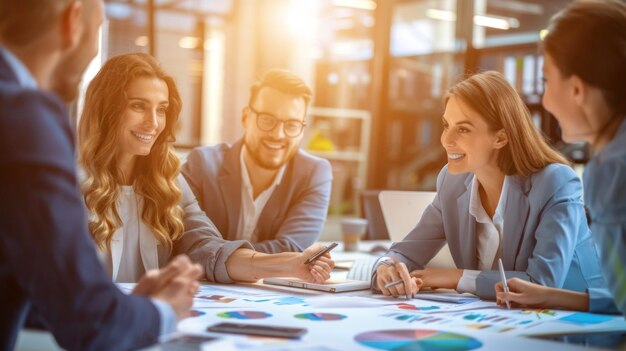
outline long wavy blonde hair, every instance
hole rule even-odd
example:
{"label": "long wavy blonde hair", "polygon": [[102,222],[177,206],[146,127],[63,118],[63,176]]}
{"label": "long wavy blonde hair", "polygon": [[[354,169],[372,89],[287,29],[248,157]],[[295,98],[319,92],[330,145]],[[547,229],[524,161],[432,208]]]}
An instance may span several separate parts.
{"label": "long wavy blonde hair", "polygon": [[87,208],[92,215],[89,222],[89,229],[94,240],[100,249],[110,250],[110,244],[114,233],[122,224],[117,207],[123,176],[118,167],[118,147],[120,139],[120,127],[128,102],[126,90],[130,82],[140,77],[157,78],[167,83],[169,94],[169,106],[166,113],[166,125],[154,144],[148,156],[136,156],[133,173],[135,177],[133,186],[136,193],[143,197],[142,220],[153,232],[157,240],[170,250],[174,241],[180,238],[183,232],[182,211],[180,205],[181,191],[176,180],[180,169],[180,161],[173,149],[175,138],[174,132],[182,106],[179,94],[173,79],[164,72],[156,60],[149,55],[141,53],[132,53],[114,57],[107,61],[89,85],[79,127],[79,161],[88,176],[81,186]]}

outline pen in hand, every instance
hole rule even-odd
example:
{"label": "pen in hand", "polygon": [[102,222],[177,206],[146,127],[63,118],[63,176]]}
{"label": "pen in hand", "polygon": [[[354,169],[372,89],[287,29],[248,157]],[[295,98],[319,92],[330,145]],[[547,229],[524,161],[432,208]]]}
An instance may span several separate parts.
{"label": "pen in hand", "polygon": [[[505,273],[503,266],[502,260],[500,257],[498,260],[499,269],[502,283],[504,292],[508,293],[510,291],[509,290],[506,278]],[[505,302],[507,306],[508,309],[510,309],[510,302],[507,300],[505,300]]]}
{"label": "pen in hand", "polygon": [[[394,286],[398,285],[404,282],[402,278],[399,279],[391,282],[384,285],[384,288],[387,289]],[[396,268],[396,270],[399,270],[397,266],[399,262],[395,257],[391,257],[392,262],[393,260],[393,265],[386,261],[384,261],[380,262],[388,266],[392,266]],[[410,289],[410,285],[407,287],[405,284],[404,287],[406,295],[406,299],[410,301],[409,293]]]}
{"label": "pen in hand", "polygon": [[389,288],[397,285],[403,283],[403,280],[401,279],[397,279],[399,280],[396,280],[385,285],[384,284],[384,288],[388,289]]}
{"label": "pen in hand", "polygon": [[335,248],[338,244],[337,243],[333,243],[326,247],[325,247],[321,250],[312,256],[307,259],[304,263],[305,264],[309,264],[320,258],[321,256]]}

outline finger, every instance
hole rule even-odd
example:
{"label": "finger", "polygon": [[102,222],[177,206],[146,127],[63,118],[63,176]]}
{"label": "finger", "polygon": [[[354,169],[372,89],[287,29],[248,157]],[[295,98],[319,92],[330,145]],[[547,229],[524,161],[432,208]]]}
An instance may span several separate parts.
{"label": "finger", "polygon": [[310,281],[317,283],[321,283],[324,281],[325,281],[318,271],[314,270],[316,269],[311,269],[310,272],[311,276]]}
{"label": "finger", "polygon": [[524,300],[523,295],[521,295],[516,293],[508,292],[502,292],[497,295],[500,300],[505,304],[507,300],[511,303],[522,303],[523,305],[525,298]]}
{"label": "finger", "polygon": [[496,283],[494,287],[496,292],[496,294],[500,292],[504,292],[504,290],[503,286],[501,282],[497,282],[499,283]]}
{"label": "finger", "polygon": [[411,272],[410,271],[410,276],[422,279],[425,275],[425,270],[415,270]]}
{"label": "finger", "polygon": [[[404,294],[404,290],[402,282],[389,288],[390,291],[392,295],[396,297],[401,295]],[[392,281],[396,281],[398,279],[396,279]]]}
{"label": "finger", "polygon": [[[399,279],[399,275],[397,271],[396,270],[392,268],[388,274],[387,278],[384,280],[388,283],[386,284],[391,283],[396,281]],[[399,296],[402,292],[398,289],[400,288],[402,284],[398,284],[388,288],[392,296]]]}
{"label": "finger", "polygon": [[403,262],[399,262],[398,264],[400,268],[398,271],[400,277],[403,281],[403,294],[407,294],[407,299],[409,293],[411,294],[413,293],[412,284],[412,279],[405,264]]}
{"label": "finger", "polygon": [[170,279],[178,275],[186,270],[190,264],[189,259],[184,255],[178,255],[173,259],[169,262],[167,266],[159,270],[159,275],[165,278]]}
{"label": "finger", "polygon": [[330,258],[322,256],[317,261],[326,263],[331,269],[331,271],[333,267],[334,269],[335,263],[331,258]]}
{"label": "finger", "polygon": [[518,291],[522,289],[532,283],[527,282],[518,278],[512,278],[507,280],[507,286],[508,286],[510,290],[514,290]]}
{"label": "finger", "polygon": [[420,289],[423,284],[423,282],[421,279],[413,277],[411,277],[412,283],[412,288],[415,290],[412,290],[412,297],[415,297],[415,294],[419,292]]}
{"label": "finger", "polygon": [[319,243],[316,243],[305,249],[304,253],[305,253],[309,254],[306,256],[309,256],[318,252],[324,248],[325,248],[325,246]]}
{"label": "finger", "polygon": [[311,268],[315,267],[320,269],[324,271],[330,272],[332,269],[328,264],[328,263],[318,260],[309,265]]}
{"label": "finger", "polygon": [[317,272],[323,279],[323,281],[328,280],[326,279],[330,278],[330,269],[327,270],[322,267],[318,265],[314,265],[313,268],[313,270]]}
{"label": "finger", "polygon": [[150,275],[149,278],[151,283],[149,293],[155,293],[161,290],[167,286],[172,280],[179,276],[182,271],[180,266],[177,262],[173,264],[169,264],[164,268],[159,270],[155,270],[149,271]]}
{"label": "finger", "polygon": [[377,289],[381,291],[381,293],[385,296],[389,296],[390,294],[387,288],[383,287],[386,283],[382,275],[377,272],[376,279],[376,285]]}
{"label": "finger", "polygon": [[147,295],[154,290],[154,285],[155,287],[157,277],[159,273],[157,269],[151,269],[146,272],[143,277],[141,277],[131,293],[138,295]]}
{"label": "finger", "polygon": [[187,267],[186,267],[185,271],[181,272],[178,276],[189,280],[194,281],[198,280],[202,274],[202,267],[198,264],[191,264]]}

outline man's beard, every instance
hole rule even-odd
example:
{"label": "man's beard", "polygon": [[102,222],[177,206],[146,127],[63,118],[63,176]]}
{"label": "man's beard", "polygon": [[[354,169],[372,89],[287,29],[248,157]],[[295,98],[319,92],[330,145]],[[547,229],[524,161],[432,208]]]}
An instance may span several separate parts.
{"label": "man's beard", "polygon": [[251,147],[245,137],[244,140],[244,144],[250,156],[255,163],[262,168],[268,170],[278,170],[290,160],[295,152],[287,153],[283,159],[277,164],[273,162],[266,162],[260,154],[259,148],[255,148]]}

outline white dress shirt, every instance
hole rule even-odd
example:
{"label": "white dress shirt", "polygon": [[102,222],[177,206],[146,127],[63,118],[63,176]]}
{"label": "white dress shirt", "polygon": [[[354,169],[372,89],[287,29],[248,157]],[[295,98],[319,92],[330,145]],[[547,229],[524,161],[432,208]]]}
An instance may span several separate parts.
{"label": "white dress shirt", "polygon": [[254,200],[253,189],[246,165],[245,166],[244,155],[245,145],[241,149],[240,162],[242,183],[241,200],[241,207],[237,235],[236,239],[252,242],[256,241],[256,228],[258,220],[265,206],[271,197],[274,191],[281,181],[285,170],[285,165],[280,168],[271,186],[262,192]]}
{"label": "white dress shirt", "polygon": [[475,176],[472,180],[469,207],[469,212],[476,220],[477,253],[479,270],[464,270],[462,276],[457,285],[457,290],[461,292],[476,293],[476,279],[481,271],[497,269],[497,260],[501,258],[502,252],[503,228],[509,177],[505,177],[499,201],[494,214],[493,218],[490,218],[482,205],[479,190],[480,184]]}

